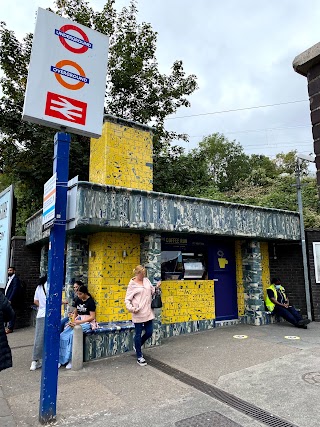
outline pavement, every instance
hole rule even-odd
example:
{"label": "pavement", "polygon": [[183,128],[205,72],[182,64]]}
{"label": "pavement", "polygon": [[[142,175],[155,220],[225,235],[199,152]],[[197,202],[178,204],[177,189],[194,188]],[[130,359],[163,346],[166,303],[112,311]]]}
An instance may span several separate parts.
{"label": "pavement", "polygon": [[[60,368],[57,401],[57,417],[53,425],[57,426],[166,427],[218,426],[227,427],[259,427],[267,425],[249,411],[250,416],[236,409],[231,401],[215,398],[224,391],[245,401],[249,407],[253,405],[280,418],[280,423],[271,424],[277,426],[319,427],[320,423],[320,323],[312,322],[307,330],[295,328],[286,323],[262,326],[240,325],[226,327],[165,339],[161,346],[146,349],[144,353],[149,361],[148,366],[142,367],[137,364],[132,352],[102,360],[85,363],[83,370],[76,372]],[[33,327],[17,330],[8,336],[13,355],[13,368],[0,372],[0,427],[39,426],[38,420],[41,369],[31,373],[30,369],[34,331]],[[198,389],[194,384],[204,385]]]}

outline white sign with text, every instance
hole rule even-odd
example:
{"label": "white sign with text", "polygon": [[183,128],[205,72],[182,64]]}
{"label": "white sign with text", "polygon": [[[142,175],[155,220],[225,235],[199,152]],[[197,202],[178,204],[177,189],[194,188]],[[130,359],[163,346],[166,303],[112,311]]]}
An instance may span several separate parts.
{"label": "white sign with text", "polygon": [[56,193],[56,179],[57,175],[55,173],[44,185],[43,206],[42,225],[44,225],[48,223],[53,221],[55,217],[55,213]]}
{"label": "white sign with text", "polygon": [[13,187],[12,185],[0,193],[0,288],[5,288],[7,281],[8,276],[7,272],[9,265],[10,259],[11,237],[12,220],[13,200]]}

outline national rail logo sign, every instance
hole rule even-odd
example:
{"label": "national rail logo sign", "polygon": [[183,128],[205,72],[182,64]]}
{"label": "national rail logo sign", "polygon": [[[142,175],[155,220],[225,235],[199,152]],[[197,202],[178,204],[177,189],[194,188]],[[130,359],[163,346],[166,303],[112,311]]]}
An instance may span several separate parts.
{"label": "national rail logo sign", "polygon": [[85,125],[86,117],[87,104],[67,97],[50,92],[48,92],[46,105],[45,112],[46,115],[58,118],[74,123],[77,123],[81,125]]}
{"label": "national rail logo sign", "polygon": [[102,129],[106,80],[108,47],[109,40],[107,36],[45,10],[39,7],[33,44],[22,119],[59,129],[63,127],[67,131],[96,138],[101,135]]}

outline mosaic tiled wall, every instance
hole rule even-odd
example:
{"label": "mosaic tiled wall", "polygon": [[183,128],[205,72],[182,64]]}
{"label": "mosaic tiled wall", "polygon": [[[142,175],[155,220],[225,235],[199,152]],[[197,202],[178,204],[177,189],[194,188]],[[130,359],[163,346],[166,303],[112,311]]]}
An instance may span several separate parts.
{"label": "mosaic tiled wall", "polygon": [[98,322],[105,322],[131,320],[131,315],[126,309],[124,302],[125,295],[128,284],[133,275],[133,270],[140,262],[140,236],[137,234],[123,233],[97,233],[89,237],[89,257],[88,280],[90,291],[97,303],[97,309],[96,313]]}
{"label": "mosaic tiled wall", "polygon": [[266,294],[266,290],[270,285],[270,277],[269,256],[269,252],[268,243],[266,242],[262,242],[260,243],[261,253],[261,264],[262,268],[261,277],[263,292],[263,296],[265,299]]}
{"label": "mosaic tiled wall", "polygon": [[237,293],[238,315],[239,317],[244,315],[245,313],[245,305],[244,292],[243,273],[242,256],[241,241],[235,241],[235,251],[236,273]]}
{"label": "mosaic tiled wall", "polygon": [[[65,287],[66,297],[71,305],[72,304],[73,292],[73,283],[77,280],[81,280],[86,285],[88,285],[88,238],[79,236],[71,236],[67,238],[66,251],[66,272]],[[89,289],[90,292],[90,286]]]}
{"label": "mosaic tiled wall", "polygon": [[150,234],[148,235],[142,236],[141,247],[141,264],[145,266],[147,270],[147,274],[149,279],[151,283],[156,284],[161,278],[161,235],[157,234]]}
{"label": "mosaic tiled wall", "polygon": [[153,173],[152,166],[153,162],[152,157],[152,134],[149,128],[113,117],[106,116],[102,136],[98,139],[91,139],[90,150],[90,166],[89,181],[97,183],[106,184],[146,190],[152,190],[152,185]]}
{"label": "mosaic tiled wall", "polygon": [[162,324],[168,324],[215,319],[214,289],[214,282],[211,280],[189,280],[181,281],[162,281],[162,288],[163,303],[162,312]]}
{"label": "mosaic tiled wall", "polygon": [[245,315],[247,319],[247,322],[255,325],[260,325],[265,323],[263,288],[262,285],[262,263],[261,244],[257,241],[244,241],[242,245],[242,258],[245,299]]}
{"label": "mosaic tiled wall", "polygon": [[48,273],[48,244],[44,244],[41,248],[40,259],[40,276],[42,276]]}

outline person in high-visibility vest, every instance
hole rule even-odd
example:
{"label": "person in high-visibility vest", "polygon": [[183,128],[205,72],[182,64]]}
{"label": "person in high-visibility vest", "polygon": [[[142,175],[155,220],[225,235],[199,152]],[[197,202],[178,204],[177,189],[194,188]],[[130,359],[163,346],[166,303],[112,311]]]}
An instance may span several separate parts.
{"label": "person in high-visibility vest", "polygon": [[301,328],[307,329],[307,325],[311,321],[308,319],[303,319],[299,312],[291,305],[289,305],[289,298],[286,296],[284,287],[282,286],[279,278],[273,278],[271,282],[271,286],[267,288],[267,293],[265,303],[268,310],[274,314],[282,317],[289,322],[295,326]]}

